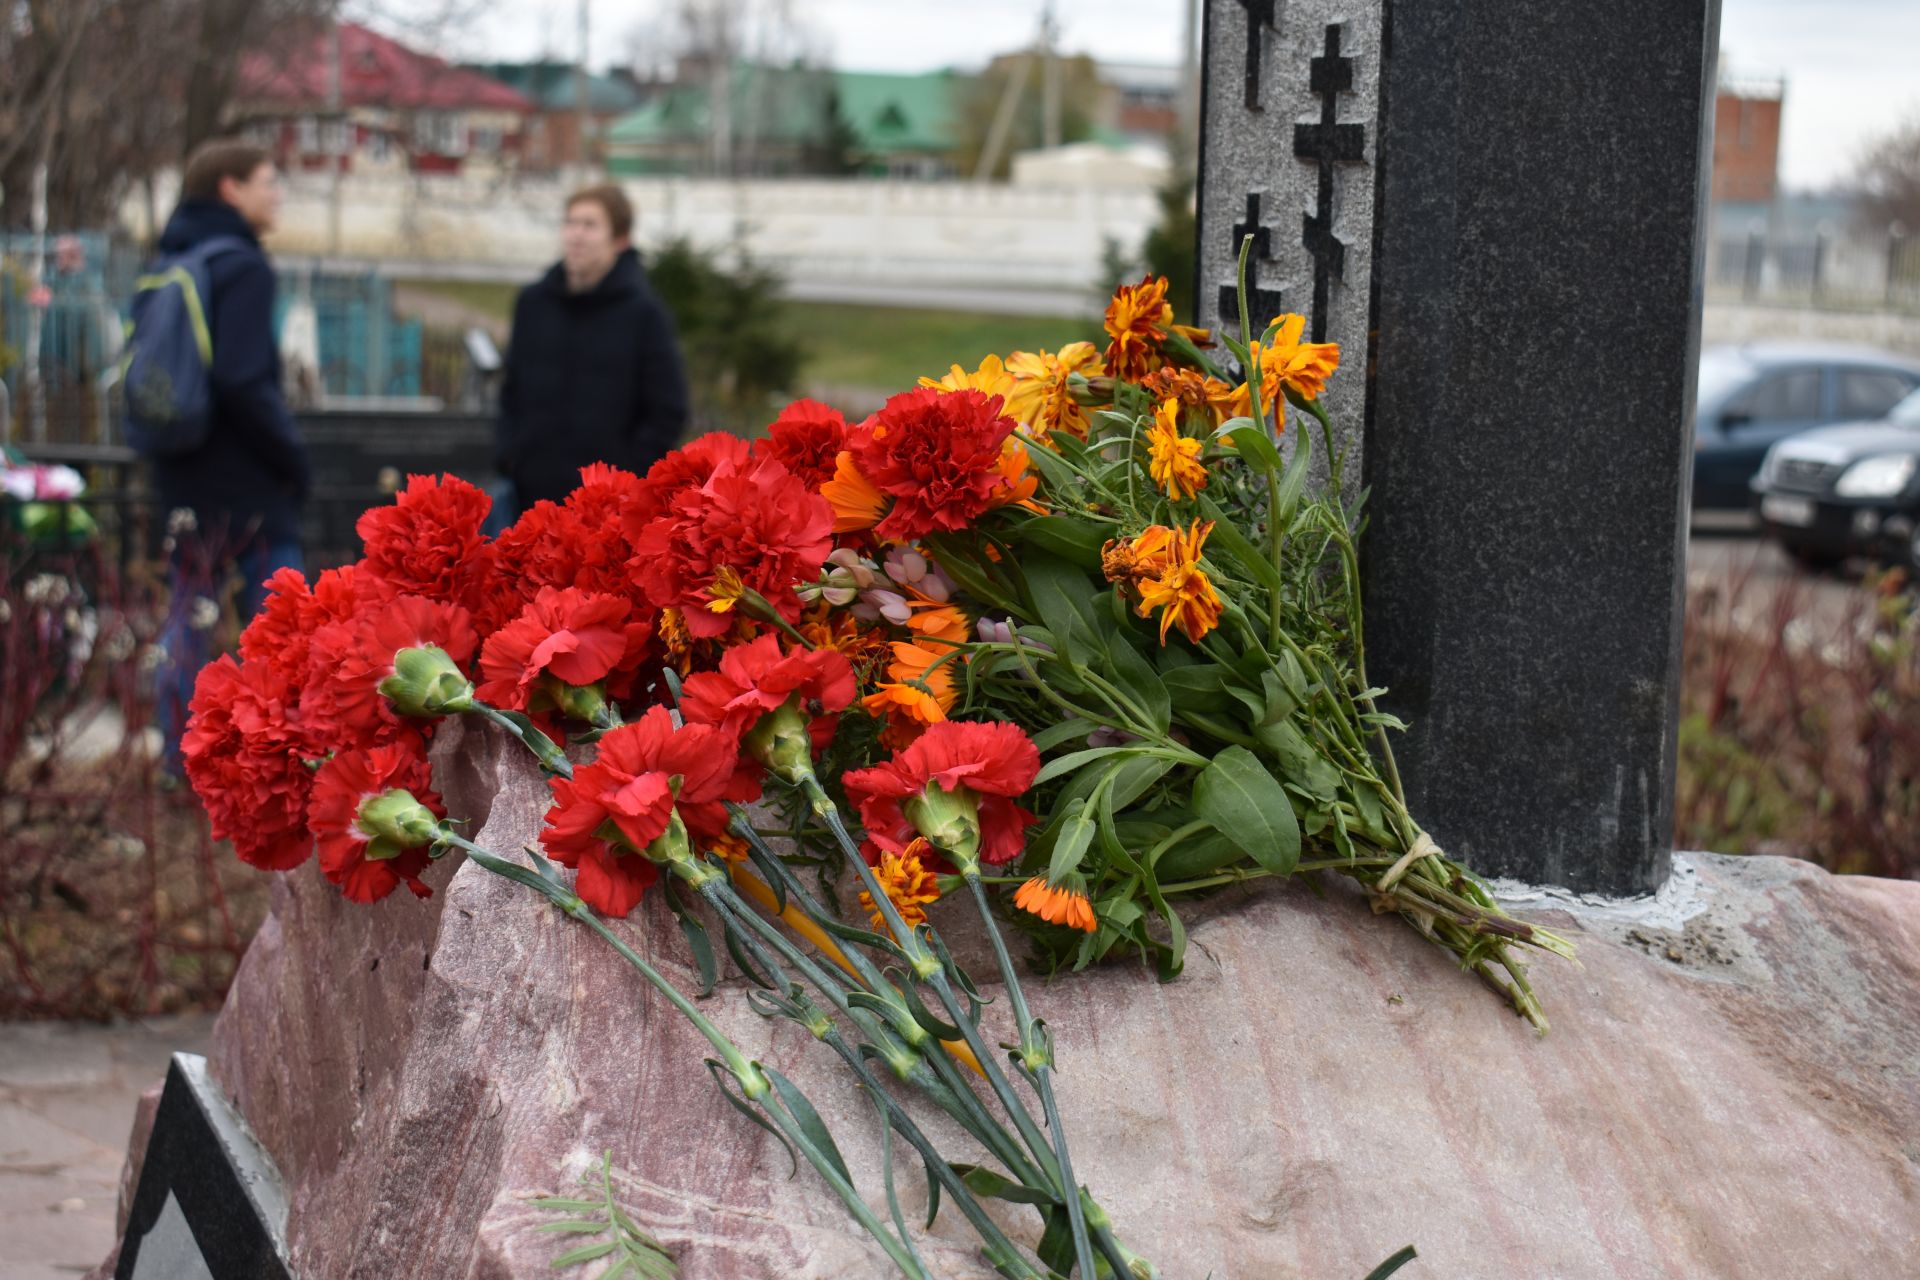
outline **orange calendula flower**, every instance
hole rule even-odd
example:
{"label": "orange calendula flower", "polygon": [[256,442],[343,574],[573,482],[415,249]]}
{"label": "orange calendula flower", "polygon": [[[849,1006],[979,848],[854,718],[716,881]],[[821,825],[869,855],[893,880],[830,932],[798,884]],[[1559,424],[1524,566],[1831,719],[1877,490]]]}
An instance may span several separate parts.
{"label": "orange calendula flower", "polygon": [[920,387],[942,391],[977,390],[988,396],[1008,397],[1015,389],[1015,380],[998,354],[989,354],[983,358],[978,368],[971,373],[959,364],[952,365],[947,375],[939,379],[922,377],[917,381]]}
{"label": "orange calendula flower", "polygon": [[[1281,399],[1284,389],[1292,389],[1302,400],[1313,401],[1320,397],[1328,380],[1338,368],[1340,356],[1338,344],[1301,342],[1306,319],[1296,313],[1274,318],[1269,327],[1278,326],[1270,344],[1253,343],[1250,349],[1251,362],[1262,370],[1262,407],[1270,413]],[[1235,392],[1235,416],[1251,415],[1251,399],[1248,386],[1243,383]]]}
{"label": "orange calendula flower", "polygon": [[1040,478],[1030,472],[1030,456],[1019,440],[1009,436],[1002,446],[998,464],[1000,478],[991,496],[992,506],[1018,505],[1039,514],[1045,514],[1046,508],[1034,500]]}
{"label": "orange calendula flower", "polygon": [[[932,849],[924,838],[916,838],[899,854],[883,851],[873,869],[875,877],[884,893],[891,900],[904,923],[911,928],[925,922],[927,916],[925,906],[941,897],[935,873],[925,862]],[[869,912],[874,929],[879,932],[887,929],[886,921],[877,903],[869,892],[862,890],[859,903]]]}
{"label": "orange calendula flower", "polygon": [[950,646],[936,644],[929,646],[895,642],[891,646],[894,658],[887,670],[888,680],[862,700],[862,706],[877,714],[899,711],[918,725],[925,726],[945,720],[957,697],[952,674],[954,659],[940,662],[953,652]]}
{"label": "orange calendula flower", "polygon": [[1050,885],[1045,876],[1036,876],[1021,884],[1015,895],[1015,906],[1047,921],[1091,933],[1097,929],[1097,921],[1091,904],[1084,892],[1075,889]]}
{"label": "orange calendula flower", "polygon": [[1090,379],[1106,373],[1098,347],[1084,341],[1065,344],[1057,354],[1014,352],[1005,363],[1014,384],[1006,399],[1006,412],[1032,434],[1043,440],[1054,431],[1062,431],[1084,440],[1089,426],[1085,408],[1073,397],[1070,382],[1075,373]]}
{"label": "orange calendula flower", "polygon": [[1151,478],[1174,502],[1190,499],[1208,484],[1208,471],[1200,459],[1203,447],[1201,441],[1182,436],[1179,425],[1185,407],[1179,399],[1169,399],[1162,402],[1156,413],[1155,424],[1148,430],[1149,470]]}
{"label": "orange calendula flower", "polygon": [[1150,617],[1156,609],[1161,611],[1159,634],[1163,647],[1171,628],[1177,624],[1190,641],[1196,642],[1217,626],[1223,604],[1208,575],[1199,567],[1204,545],[1214,524],[1196,520],[1187,532],[1160,526],[1149,527],[1133,542],[1131,577],[1141,596],[1135,612],[1141,617]]}
{"label": "orange calendula flower", "polygon": [[849,613],[837,611],[823,603],[812,611],[797,627],[803,637],[817,649],[835,648],[847,658],[860,682],[864,684],[888,660],[890,644],[887,634],[881,627],[866,623]]}
{"label": "orange calendula flower", "polygon": [[693,640],[678,609],[669,607],[661,610],[658,619],[656,633],[669,664],[674,666],[683,676],[688,670]]}
{"label": "orange calendula flower", "polygon": [[1168,326],[1172,324],[1173,308],[1166,300],[1167,278],[1146,276],[1138,285],[1121,285],[1115,292],[1105,314],[1105,328],[1110,340],[1104,358],[1108,370],[1115,378],[1136,382],[1157,365]]}
{"label": "orange calendula flower", "polygon": [[964,612],[955,605],[919,600],[909,602],[913,610],[906,625],[915,634],[916,642],[927,642],[924,647],[935,648],[967,643],[970,625]]}
{"label": "orange calendula flower", "polygon": [[884,518],[891,506],[887,496],[862,474],[854,463],[850,452],[844,450],[837,456],[834,477],[823,483],[819,491],[833,509],[835,533],[860,531],[872,528]]}

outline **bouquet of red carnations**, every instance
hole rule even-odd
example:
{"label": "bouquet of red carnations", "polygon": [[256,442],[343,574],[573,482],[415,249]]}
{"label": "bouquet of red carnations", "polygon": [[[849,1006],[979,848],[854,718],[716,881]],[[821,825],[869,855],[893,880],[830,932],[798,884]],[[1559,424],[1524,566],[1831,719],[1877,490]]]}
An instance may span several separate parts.
{"label": "bouquet of red carnations", "polygon": [[[896,396],[864,423],[807,400],[790,405],[757,441],[708,434],[638,475],[596,465],[564,504],[538,503],[495,539],[481,534],[489,499],[465,481],[414,476],[395,503],[362,517],[363,560],[307,581],[283,570],[240,648],[201,675],[185,745],[189,774],[220,833],[252,864],[287,871],[318,849],[321,872],[357,902],[426,886],[437,859],[459,855],[528,886],[601,935],[711,1040],[715,1079],[738,1108],[806,1157],[907,1276],[926,1274],[888,1174],[889,1224],[860,1196],[818,1111],[774,1066],[749,1060],[624,939],[618,924],[650,890],[664,893],[710,988],[716,930],[763,1012],[805,1024],[842,1061],[926,1167],[935,1212],[942,1192],[978,1231],[988,1261],[1007,1277],[1152,1275],[1076,1177],[1053,1089],[1053,1040],[1027,1006],[1000,918],[1016,923],[1047,968],[1078,967],[1132,947],[1175,976],[1185,947],[1178,903],[1234,883],[1325,869],[1359,879],[1378,910],[1397,912],[1545,1026],[1513,949],[1567,944],[1502,913],[1483,886],[1439,849],[1406,809],[1365,662],[1356,536],[1319,399],[1339,360],[1335,347],[1302,342],[1299,316],[1279,316],[1249,343],[1219,342],[1250,378],[1225,377],[1209,335],[1173,324],[1162,280],[1121,288],[1107,313],[1107,342],[984,360]],[[425,752],[436,721],[479,716],[526,744],[547,771],[552,795],[540,849],[524,859],[478,848],[445,819]],[[970,898],[993,949],[1010,1025],[994,1029],[978,987],[927,920],[926,906],[947,893]],[[912,1119],[910,1095],[954,1118],[982,1153],[949,1160]],[[1322,429],[1334,483],[1309,492],[1310,434],[1286,433],[1288,410]],[[1034,1208],[1038,1239],[1017,1242],[982,1205],[994,1197]]]}

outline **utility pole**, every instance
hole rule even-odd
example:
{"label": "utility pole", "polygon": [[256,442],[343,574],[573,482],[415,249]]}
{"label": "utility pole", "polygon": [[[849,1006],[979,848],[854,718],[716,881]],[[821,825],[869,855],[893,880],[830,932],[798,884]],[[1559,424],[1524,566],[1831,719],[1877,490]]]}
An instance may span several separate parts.
{"label": "utility pole", "polygon": [[1041,13],[1037,55],[1043,60],[1043,127],[1042,146],[1048,149],[1057,148],[1061,143],[1062,134],[1061,71],[1057,50],[1058,29],[1052,0],[1047,0]]}
{"label": "utility pole", "polygon": [[[330,133],[333,139],[345,141],[347,128],[344,112],[342,35],[337,4],[332,15],[328,48],[328,100]],[[334,146],[322,147],[327,153],[329,169],[328,220],[328,257],[337,258],[342,254],[342,233],[343,167],[346,161],[346,148],[336,153]]]}
{"label": "utility pole", "polygon": [[592,151],[590,135],[592,126],[588,65],[590,24],[590,0],[578,0],[577,19],[578,55],[574,74],[578,158],[584,173],[593,167]]}

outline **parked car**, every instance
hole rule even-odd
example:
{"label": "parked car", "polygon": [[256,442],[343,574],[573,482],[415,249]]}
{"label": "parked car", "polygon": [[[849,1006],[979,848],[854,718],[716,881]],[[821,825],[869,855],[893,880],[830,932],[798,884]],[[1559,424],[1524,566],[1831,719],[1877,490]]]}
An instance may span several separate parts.
{"label": "parked car", "polygon": [[1758,343],[1705,348],[1699,368],[1692,505],[1697,509],[1750,509],[1753,501],[1751,485],[1769,448],[1788,436],[1825,424],[1879,419],[1920,384],[1920,362],[1872,349],[1809,343]]}
{"label": "parked car", "polygon": [[1768,452],[1754,486],[1762,522],[1771,536],[1800,562],[1811,567],[1825,567],[1857,554],[1920,570],[1920,390],[1899,403],[1884,420],[1814,428],[1781,441]]}

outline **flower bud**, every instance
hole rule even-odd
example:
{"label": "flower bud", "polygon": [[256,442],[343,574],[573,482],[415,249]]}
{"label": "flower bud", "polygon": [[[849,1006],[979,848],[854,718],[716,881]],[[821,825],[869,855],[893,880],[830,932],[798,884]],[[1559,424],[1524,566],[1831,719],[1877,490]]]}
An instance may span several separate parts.
{"label": "flower bud", "polygon": [[362,800],[357,812],[355,825],[370,838],[364,856],[373,860],[390,859],[409,849],[432,845],[440,840],[442,833],[438,817],[408,790],[396,788]]}
{"label": "flower bud", "polygon": [[602,682],[581,686],[567,684],[549,675],[542,678],[541,689],[547,700],[564,716],[587,723],[597,723],[596,718],[608,707]]}
{"label": "flower bud", "polygon": [[952,792],[945,791],[937,782],[929,780],[919,794],[908,798],[902,804],[902,813],[920,834],[964,871],[977,867],[981,835],[977,797],[965,787],[958,787]]}
{"label": "flower bud", "polygon": [[781,779],[795,786],[813,774],[812,740],[807,717],[796,694],[776,709],[763,715],[743,738],[743,745],[752,757]]}
{"label": "flower bud", "polygon": [[399,714],[418,717],[432,717],[470,709],[473,686],[447,652],[436,646],[428,645],[400,650],[394,657],[394,673],[380,682],[379,692],[388,699]]}

